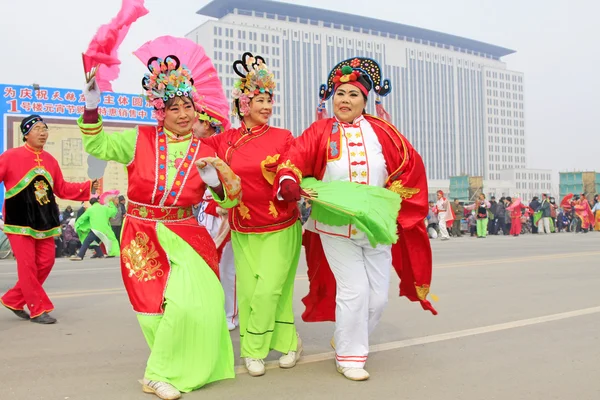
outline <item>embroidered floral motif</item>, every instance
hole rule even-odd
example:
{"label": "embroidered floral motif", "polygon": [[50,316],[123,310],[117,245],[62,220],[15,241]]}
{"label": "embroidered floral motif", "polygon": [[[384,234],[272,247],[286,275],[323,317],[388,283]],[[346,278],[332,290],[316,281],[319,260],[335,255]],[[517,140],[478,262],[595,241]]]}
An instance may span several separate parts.
{"label": "embroidered floral motif", "polygon": [[159,255],[153,243],[149,243],[150,239],[146,233],[138,232],[128,245],[123,248],[122,253],[122,258],[123,262],[129,271],[129,278],[135,277],[141,282],[147,282],[163,276],[164,272],[161,268],[161,264],[157,259]]}
{"label": "embroidered floral motif", "polygon": [[415,285],[417,296],[419,299],[420,300],[425,300],[427,296],[429,293],[430,289],[429,285],[423,284],[425,285],[417,286]]}
{"label": "embroidered floral motif", "polygon": [[273,201],[270,201],[269,212],[269,213],[273,218],[277,218],[279,214],[274,205]]}
{"label": "embroidered floral motif", "polygon": [[420,189],[416,188],[408,188],[403,186],[401,180],[397,180],[392,183],[388,189],[395,193],[399,194],[400,195],[402,199],[409,199],[420,192]]}
{"label": "embroidered floral motif", "polygon": [[276,176],[276,169],[272,170],[271,169],[267,169],[266,165],[272,164],[277,162],[279,160],[280,154],[276,154],[273,156],[268,155],[265,160],[261,161],[261,168],[263,176],[271,185],[273,184]]}
{"label": "embroidered floral motif", "polygon": [[40,180],[36,182],[35,181],[34,186],[35,190],[36,188],[35,195],[37,201],[40,205],[44,205],[50,203],[50,201],[48,198],[48,193],[47,193],[49,188],[47,184],[42,180]]}
{"label": "embroidered floral motif", "polygon": [[238,207],[238,210],[242,218],[250,220],[251,218],[249,210],[247,206],[242,202],[241,201]]}

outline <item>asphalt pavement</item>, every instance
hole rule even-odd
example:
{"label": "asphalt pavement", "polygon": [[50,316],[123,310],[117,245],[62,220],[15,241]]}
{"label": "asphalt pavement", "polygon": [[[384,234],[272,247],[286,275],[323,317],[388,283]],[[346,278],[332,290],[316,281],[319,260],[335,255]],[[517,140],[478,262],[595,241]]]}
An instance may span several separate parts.
{"label": "asphalt pavement", "polygon": [[[434,264],[432,291],[440,300],[434,304],[440,315],[433,316],[418,305],[398,296],[398,278],[392,279],[389,304],[378,328],[372,336],[371,353],[366,368],[372,376],[367,382],[349,382],[336,371],[329,342],[333,332],[333,323],[303,323],[300,318],[303,308],[301,301],[308,288],[305,264],[299,267],[295,289],[295,311],[298,329],[304,343],[304,356],[295,368],[286,371],[277,367],[278,354],[270,355],[266,376],[251,378],[240,365],[238,331],[231,332],[238,365],[236,379],[214,383],[195,392],[184,395],[184,399],[317,399],[542,400],[600,400],[600,289],[600,232],[586,234],[525,235],[520,237],[459,238],[444,242],[433,240]],[[0,310],[0,400],[153,399],[152,395],[142,393],[138,380],[142,378],[149,351],[123,288],[117,259],[87,260],[78,263],[59,258],[45,286],[57,309],[51,314],[60,321],[54,326],[42,326],[18,319],[7,310]],[[0,294],[16,281],[16,263],[10,259],[0,262]]]}

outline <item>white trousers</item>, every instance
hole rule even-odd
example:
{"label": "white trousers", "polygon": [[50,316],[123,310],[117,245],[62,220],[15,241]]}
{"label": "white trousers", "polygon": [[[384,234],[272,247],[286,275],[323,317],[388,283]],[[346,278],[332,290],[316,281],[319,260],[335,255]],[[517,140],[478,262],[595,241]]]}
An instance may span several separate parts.
{"label": "white trousers", "polygon": [[550,228],[550,219],[549,217],[540,218],[538,222],[538,233],[543,234],[541,233],[547,234],[551,233]]}
{"label": "white trousers", "polygon": [[447,239],[449,238],[449,236],[447,228],[447,212],[441,212],[438,214],[439,228],[441,237]]}
{"label": "white trousers", "polygon": [[236,278],[234,260],[231,241],[228,241],[224,248],[220,262],[219,269],[221,283],[225,294],[225,309],[227,320],[228,328],[232,330],[239,325],[238,320],[238,315],[236,293]]}
{"label": "white trousers", "polygon": [[375,329],[381,317],[388,300],[391,264],[391,246],[378,246],[374,249],[366,238],[355,240],[321,234],[321,240],[326,257],[336,280],[337,289],[336,302],[336,320],[334,338],[336,350],[336,360],[341,367],[358,368],[363,368],[367,359],[369,351],[369,336]]}

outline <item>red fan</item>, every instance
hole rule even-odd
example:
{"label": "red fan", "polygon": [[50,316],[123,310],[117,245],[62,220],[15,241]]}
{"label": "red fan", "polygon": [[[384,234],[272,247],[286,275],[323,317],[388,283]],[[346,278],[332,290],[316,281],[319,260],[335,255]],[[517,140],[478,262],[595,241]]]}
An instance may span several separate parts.
{"label": "red fan", "polygon": [[521,206],[521,199],[517,199],[519,198],[515,199],[514,199],[513,203],[510,206],[506,207],[506,210],[512,211],[512,210]]}
{"label": "red fan", "polygon": [[571,205],[570,203],[574,195],[573,193],[569,193],[563,198],[560,204],[561,208],[562,208],[566,211],[568,211],[571,209]]}
{"label": "red fan", "polygon": [[134,53],[145,65],[151,58],[156,57],[163,59],[170,55],[176,56],[184,66],[190,70],[194,83],[193,83],[201,102],[200,107],[207,111],[221,122],[225,130],[231,126],[228,118],[229,112],[229,103],[224,93],[223,88],[216,69],[211,60],[206,53],[203,47],[188,39],[169,36],[163,36],[151,41],[147,42],[138,49]]}
{"label": "red fan", "polygon": [[122,0],[122,6],[116,17],[109,23],[100,27],[96,34],[91,41],[86,51],[82,56],[86,81],[88,84],[94,76],[101,91],[112,91],[112,86],[111,82],[118,77],[120,71],[119,67],[120,61],[117,53],[118,49],[128,32],[131,25],[139,18],[145,15],[149,12],[144,6],[144,0]]}

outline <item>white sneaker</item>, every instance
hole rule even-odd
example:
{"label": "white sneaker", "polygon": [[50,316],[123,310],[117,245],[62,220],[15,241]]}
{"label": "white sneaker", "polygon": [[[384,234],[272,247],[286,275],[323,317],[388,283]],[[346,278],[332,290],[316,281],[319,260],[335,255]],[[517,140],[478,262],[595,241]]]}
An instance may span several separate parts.
{"label": "white sneaker", "polygon": [[152,393],[161,399],[166,400],[175,400],[181,398],[181,393],[174,387],[170,384],[165,382],[155,381],[149,380],[144,378],[141,382],[142,386],[143,392],[148,393]]}
{"label": "white sneaker", "polygon": [[303,351],[302,340],[298,336],[297,347],[296,351],[289,351],[288,354],[282,355],[279,360],[279,364],[280,368],[293,368],[301,356]]}
{"label": "white sneaker", "polygon": [[237,325],[232,322],[228,321],[227,322],[228,330],[231,331],[235,330],[237,326]]}
{"label": "white sneaker", "polygon": [[246,369],[247,369],[250,376],[256,377],[261,376],[265,374],[265,370],[264,361],[263,359],[245,358],[245,363]]}
{"label": "white sneaker", "polygon": [[337,371],[343,375],[348,379],[354,381],[363,381],[369,379],[370,375],[365,369],[361,368],[356,368],[342,367],[336,362]]}

